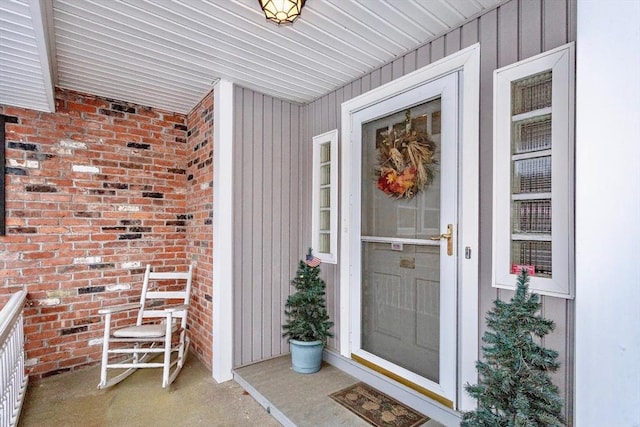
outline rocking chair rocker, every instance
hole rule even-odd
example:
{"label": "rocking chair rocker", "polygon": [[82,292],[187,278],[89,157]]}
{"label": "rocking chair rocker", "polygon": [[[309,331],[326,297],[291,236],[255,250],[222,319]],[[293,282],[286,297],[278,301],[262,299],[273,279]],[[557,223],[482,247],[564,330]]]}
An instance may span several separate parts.
{"label": "rocking chair rocker", "polygon": [[[99,309],[98,313],[104,316],[105,324],[100,382],[98,388],[103,389],[119,383],[140,368],[162,368],[162,387],[166,388],[174,381],[185,362],[190,340],[186,334],[193,265],[185,272],[151,272],[151,266],[147,265],[144,276],[140,302]],[[125,312],[138,309],[136,325],[111,331],[112,314]],[[111,369],[125,370],[111,378],[106,373]],[[148,361],[161,354],[163,355],[162,362]],[[169,284],[161,289],[157,286],[160,281]],[[125,360],[114,360],[113,355],[121,355]],[[181,290],[176,290],[175,283],[181,285]]]}

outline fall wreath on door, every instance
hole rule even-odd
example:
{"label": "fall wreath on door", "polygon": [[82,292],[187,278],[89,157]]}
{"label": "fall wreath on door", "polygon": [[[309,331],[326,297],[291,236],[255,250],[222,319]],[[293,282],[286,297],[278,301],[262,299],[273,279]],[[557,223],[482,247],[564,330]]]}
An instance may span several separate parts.
{"label": "fall wreath on door", "polygon": [[378,155],[378,163],[376,171],[378,189],[391,196],[398,199],[411,199],[422,190],[433,182],[436,171],[437,161],[435,157],[436,145],[426,131],[412,129],[410,114],[408,110],[406,114],[405,126],[399,129],[395,126],[380,133],[382,139],[377,143]]}

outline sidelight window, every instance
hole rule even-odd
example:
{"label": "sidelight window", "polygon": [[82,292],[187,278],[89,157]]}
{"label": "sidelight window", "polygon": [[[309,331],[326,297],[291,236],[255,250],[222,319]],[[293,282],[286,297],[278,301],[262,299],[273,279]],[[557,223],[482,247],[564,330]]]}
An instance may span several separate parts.
{"label": "sidelight window", "polygon": [[531,276],[531,290],[543,294],[566,297],[573,295],[573,233],[574,214],[573,191],[574,186],[573,141],[573,45],[568,45],[494,71],[494,86],[495,129],[494,138],[494,220],[493,241],[494,255],[493,282],[496,287],[514,288],[517,274],[524,268]]}
{"label": "sidelight window", "polygon": [[314,250],[314,254],[325,263],[337,263],[337,178],[337,149],[338,133],[336,129],[326,133],[313,137],[313,181],[312,246]]}

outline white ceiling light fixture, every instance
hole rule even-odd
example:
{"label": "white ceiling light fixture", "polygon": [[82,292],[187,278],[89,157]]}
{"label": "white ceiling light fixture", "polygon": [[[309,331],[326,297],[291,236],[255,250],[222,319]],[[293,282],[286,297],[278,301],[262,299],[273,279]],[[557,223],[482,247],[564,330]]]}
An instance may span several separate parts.
{"label": "white ceiling light fixture", "polygon": [[261,8],[265,15],[266,19],[279,25],[291,25],[300,15],[305,3],[305,0],[258,0]]}

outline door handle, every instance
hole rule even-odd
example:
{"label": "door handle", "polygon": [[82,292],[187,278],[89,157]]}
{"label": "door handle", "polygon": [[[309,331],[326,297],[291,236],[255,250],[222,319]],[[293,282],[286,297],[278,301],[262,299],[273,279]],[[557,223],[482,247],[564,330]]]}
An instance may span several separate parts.
{"label": "door handle", "polygon": [[453,226],[452,224],[448,224],[446,233],[443,233],[438,236],[434,236],[430,237],[430,240],[438,241],[442,239],[447,239],[447,255],[451,256],[452,254],[453,256]]}

